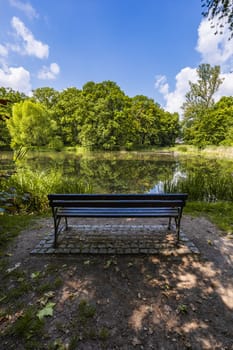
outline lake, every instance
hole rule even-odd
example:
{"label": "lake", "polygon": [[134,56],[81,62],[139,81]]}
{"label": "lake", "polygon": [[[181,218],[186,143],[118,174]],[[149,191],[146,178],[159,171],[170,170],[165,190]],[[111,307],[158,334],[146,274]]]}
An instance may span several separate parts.
{"label": "lake", "polygon": [[13,168],[17,171],[17,167],[24,168],[29,168],[34,171],[47,171],[51,169],[56,169],[61,172],[66,176],[76,177],[80,181],[91,185],[94,193],[156,193],[164,190],[183,191],[188,192],[193,199],[208,200],[233,200],[233,160],[209,159],[200,156],[176,155],[172,153],[161,153],[153,151],[149,152],[87,152],[83,153],[61,152],[29,152],[24,158],[13,165],[13,156],[12,152],[1,152],[0,157],[0,166],[1,172],[10,172]]}

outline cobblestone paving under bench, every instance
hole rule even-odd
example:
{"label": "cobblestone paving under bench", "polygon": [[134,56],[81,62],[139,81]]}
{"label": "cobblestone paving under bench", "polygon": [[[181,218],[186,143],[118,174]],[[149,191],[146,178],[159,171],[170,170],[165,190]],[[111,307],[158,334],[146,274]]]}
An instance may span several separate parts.
{"label": "cobblestone paving under bench", "polygon": [[173,255],[200,254],[198,249],[181,231],[180,238],[180,243],[178,247],[176,245],[176,235],[174,231],[167,231],[167,225],[112,225],[108,224],[96,225],[83,225],[71,225],[67,231],[62,231],[58,238],[58,246],[55,250],[53,246],[54,235],[53,230],[31,251],[31,254],[160,254],[168,256]]}

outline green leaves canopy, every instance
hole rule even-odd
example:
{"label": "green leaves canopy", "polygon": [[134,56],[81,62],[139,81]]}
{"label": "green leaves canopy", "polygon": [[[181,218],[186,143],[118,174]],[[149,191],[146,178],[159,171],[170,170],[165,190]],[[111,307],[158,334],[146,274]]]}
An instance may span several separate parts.
{"label": "green leaves canopy", "polygon": [[[190,88],[189,92],[186,95],[186,100],[182,107],[184,112],[183,125],[183,134],[186,142],[202,147],[211,144],[217,144],[223,140],[224,136],[223,134],[225,129],[223,119],[214,114],[214,107],[215,105],[213,97],[223,80],[219,78],[220,72],[220,67],[216,66],[212,67],[208,64],[201,64],[197,70],[198,78],[197,83],[189,82]],[[219,132],[221,128],[223,132]]]}
{"label": "green leaves canopy", "polygon": [[51,131],[51,121],[48,113],[44,106],[38,103],[35,103],[29,100],[27,100],[14,104],[12,112],[12,117],[7,121],[7,125],[11,136],[11,144],[12,148],[17,149],[23,146],[42,146],[47,144],[49,140],[49,136]]}
{"label": "green leaves canopy", "polygon": [[60,92],[48,87],[40,88],[33,91],[33,98],[14,104],[12,116],[10,115],[7,125],[10,133],[12,148],[16,149],[21,147],[42,146],[46,145],[56,149],[62,149],[63,145],[73,146],[79,145],[93,149],[111,150],[116,149],[131,149],[136,147],[165,146],[174,144],[179,132],[179,124],[178,115],[166,112],[157,104],[153,100],[141,95],[131,98],[126,95],[114,81],[104,81],[100,83],[90,82],[86,83],[81,90],[71,87]]}

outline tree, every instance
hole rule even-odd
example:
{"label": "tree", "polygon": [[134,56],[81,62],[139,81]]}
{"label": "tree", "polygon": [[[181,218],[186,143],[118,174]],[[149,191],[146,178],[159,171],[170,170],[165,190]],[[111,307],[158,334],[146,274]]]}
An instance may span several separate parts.
{"label": "tree", "polygon": [[11,137],[11,147],[16,150],[23,146],[27,147],[36,146],[42,146],[47,145],[50,140],[51,126],[51,121],[49,117],[48,113],[44,106],[38,103],[33,102],[29,100],[25,100],[15,104],[13,107],[12,116],[7,122],[7,126],[8,126]]}
{"label": "tree", "polygon": [[[197,70],[198,79],[197,83],[189,82],[190,88],[189,92],[186,95],[186,100],[183,105],[182,108],[184,112],[183,125],[183,129],[184,137],[185,141],[192,143],[198,143],[200,146],[204,142],[205,138],[203,134],[201,127],[206,116],[208,111],[214,106],[214,101],[213,97],[223,80],[219,78],[220,72],[220,67],[218,66],[211,67],[209,64],[201,64]],[[200,134],[203,138],[201,143]]]}
{"label": "tree", "polygon": [[215,105],[210,114],[210,119],[208,125],[208,129],[212,128],[212,132],[214,139],[212,144],[218,145],[220,144],[224,145],[233,146],[233,96],[229,97],[222,97]]}
{"label": "tree", "polygon": [[78,144],[78,137],[79,119],[77,115],[77,111],[81,102],[81,90],[74,87],[70,87],[62,91],[59,95],[58,100],[53,110],[53,119],[55,120],[57,127],[57,136],[61,137],[62,140],[65,145],[69,145],[73,146]]}
{"label": "tree", "polygon": [[232,38],[233,36],[233,0],[201,0],[203,9],[202,13],[204,17],[208,17],[211,20],[217,19],[217,28],[221,28],[219,32],[219,29],[216,30],[216,34],[219,33],[217,32],[222,33],[222,28],[226,25],[227,25],[231,34],[230,33],[230,38]]}
{"label": "tree", "polygon": [[178,113],[170,113],[166,111],[162,111],[160,119],[159,132],[159,146],[173,146],[180,133],[180,128],[179,117]]}
{"label": "tree", "polygon": [[1,87],[0,90],[0,147],[7,148],[11,147],[10,146],[10,140],[11,142],[9,131],[7,127],[6,121],[11,118],[12,114],[12,106],[16,103],[25,99],[26,99],[26,95],[23,94],[10,88]]}
{"label": "tree", "polygon": [[34,90],[33,91],[33,98],[34,98],[36,102],[38,102],[42,104],[48,109],[53,109],[56,105],[59,99],[59,92],[52,88],[48,87],[41,87],[43,88],[38,88]]}
{"label": "tree", "polygon": [[125,124],[127,121],[125,117],[124,110],[128,100],[124,93],[115,82],[109,81],[104,81],[100,83],[88,82],[83,87],[81,103],[77,112],[80,122],[80,128],[79,139],[82,145],[94,148],[110,149],[117,148],[123,144],[126,140],[125,139],[124,130],[126,126]]}

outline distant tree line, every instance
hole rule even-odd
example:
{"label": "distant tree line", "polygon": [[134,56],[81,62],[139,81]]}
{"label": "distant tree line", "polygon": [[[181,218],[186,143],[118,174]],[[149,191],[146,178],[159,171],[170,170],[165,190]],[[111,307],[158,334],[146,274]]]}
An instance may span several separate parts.
{"label": "distant tree line", "polygon": [[[2,146],[10,145],[14,150],[23,146],[48,146],[59,150],[64,146],[74,146],[78,145],[94,149],[112,150],[117,149],[131,149],[139,147],[158,146],[172,146],[179,134],[179,117],[177,113],[172,114],[165,111],[151,99],[141,95],[130,98],[112,81],[105,81],[100,83],[89,82],[84,85],[82,89],[71,87],[59,92],[49,87],[39,88],[33,91],[33,96],[29,98],[10,89],[0,88],[0,98],[5,98],[11,101],[7,106],[7,112],[2,111],[2,115],[7,113],[9,117],[1,119],[0,141]],[[3,111],[5,106],[1,106]]]}
{"label": "distant tree line", "polygon": [[45,146],[55,149],[60,150],[65,146],[82,146],[90,149],[111,150],[124,149],[128,150],[153,146],[161,147],[174,145],[178,137],[182,139],[187,143],[195,145],[201,148],[207,145],[226,145],[233,146],[233,97],[223,97],[215,104],[214,96],[222,82],[220,78],[220,67],[216,66],[212,67],[208,64],[201,64],[197,70],[198,79],[196,83],[190,82],[190,89],[186,95],[185,102],[182,107],[183,111],[182,119],[177,113],[170,113],[161,108],[154,100],[142,95],[130,97],[123,92],[116,83],[109,81],[104,81],[100,83],[90,82],[86,83],[82,89],[71,87],[59,92],[52,88],[46,87],[35,89],[30,98],[9,88],[0,88],[0,147],[19,149],[23,146],[30,148],[34,146],[38,147]]}

